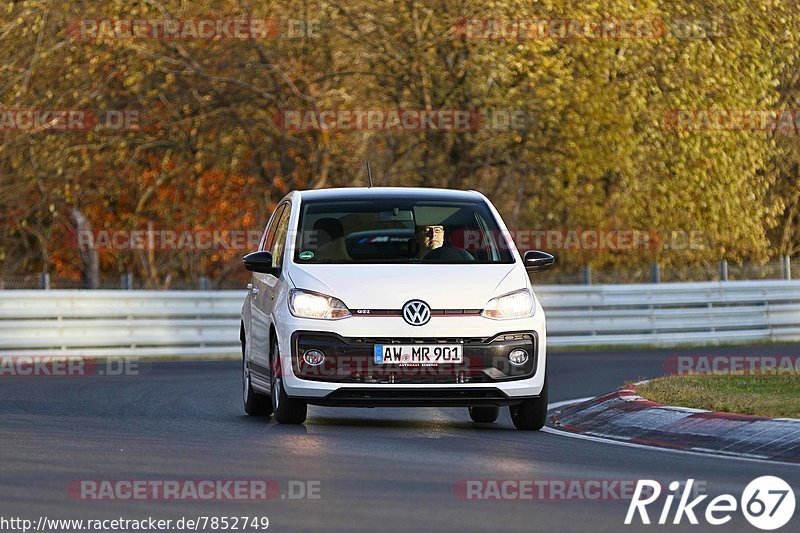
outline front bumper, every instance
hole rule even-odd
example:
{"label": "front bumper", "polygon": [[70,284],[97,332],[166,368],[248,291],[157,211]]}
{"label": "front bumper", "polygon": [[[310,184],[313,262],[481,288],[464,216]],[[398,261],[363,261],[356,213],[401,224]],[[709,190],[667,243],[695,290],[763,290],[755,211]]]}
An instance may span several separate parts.
{"label": "front bumper", "polygon": [[[338,383],[387,384],[407,384],[492,383],[532,377],[536,369],[538,336],[535,332],[505,332],[490,337],[416,338],[347,338],[331,333],[301,331],[292,333],[292,360],[294,375],[304,380]],[[376,364],[374,360],[374,346],[394,344],[459,344],[463,346],[463,362],[456,364],[422,365]],[[325,354],[325,362],[314,367],[305,362],[302,355],[309,350],[319,350]],[[514,349],[524,349],[529,356],[527,362],[520,366],[511,365],[507,356]]]}
{"label": "front bumper", "polygon": [[[440,406],[473,405],[496,405],[517,403],[523,399],[538,396],[543,388],[546,362],[546,334],[544,313],[537,312],[535,316],[517,320],[497,321],[481,317],[434,317],[425,327],[408,326],[400,317],[349,318],[333,322],[298,318],[282,311],[274,320],[279,340],[284,389],[290,397],[301,398],[312,404],[325,405],[436,405]],[[376,341],[400,341],[412,339],[416,342],[464,340],[466,356],[479,356],[475,361],[470,357],[469,369],[480,372],[480,379],[460,380],[448,369],[405,372],[407,376],[397,375],[393,384],[387,373],[372,372],[370,381],[366,378]],[[342,365],[343,372],[325,375],[304,376],[297,362],[299,338],[304,337],[330,343],[328,349],[349,356],[348,365]],[[524,367],[522,373],[506,373],[498,360],[498,369],[505,377],[489,369],[489,377],[485,372],[497,350],[507,350],[509,341],[517,342],[524,339],[500,339],[505,334],[524,334],[532,344],[532,368]],[[360,382],[347,370],[360,364],[363,372]],[[482,346],[483,355],[467,350],[467,346]],[[507,351],[500,354],[507,363]]]}

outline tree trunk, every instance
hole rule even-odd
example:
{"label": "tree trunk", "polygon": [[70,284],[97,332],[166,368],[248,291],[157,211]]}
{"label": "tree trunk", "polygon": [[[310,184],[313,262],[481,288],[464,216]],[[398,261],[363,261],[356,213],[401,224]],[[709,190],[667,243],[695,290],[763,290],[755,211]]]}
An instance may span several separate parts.
{"label": "tree trunk", "polygon": [[[99,260],[97,248],[93,248],[86,250],[80,250],[81,258],[81,280],[84,288],[93,289],[98,289],[100,285],[99,270]],[[77,208],[73,208],[71,211],[72,218],[74,222],[77,234],[79,235],[85,232],[91,234],[92,230],[91,224]]]}

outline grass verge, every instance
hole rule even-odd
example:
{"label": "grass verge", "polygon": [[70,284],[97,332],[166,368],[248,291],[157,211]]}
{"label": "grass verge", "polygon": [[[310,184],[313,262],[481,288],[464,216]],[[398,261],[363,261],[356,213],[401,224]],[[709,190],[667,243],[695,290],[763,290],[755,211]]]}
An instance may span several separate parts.
{"label": "grass verge", "polygon": [[638,394],[647,399],[664,404],[731,413],[776,417],[800,418],[800,375],[787,373],[772,373],[768,374],[727,376],[704,375],[682,375],[657,378],[636,387]]}

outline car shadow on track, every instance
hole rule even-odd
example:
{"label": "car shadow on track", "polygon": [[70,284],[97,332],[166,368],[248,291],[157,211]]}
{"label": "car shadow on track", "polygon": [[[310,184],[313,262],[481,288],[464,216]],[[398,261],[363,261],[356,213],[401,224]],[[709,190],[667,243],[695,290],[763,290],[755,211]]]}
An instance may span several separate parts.
{"label": "car shadow on track", "polygon": [[450,420],[421,420],[369,418],[339,417],[315,417],[309,419],[306,424],[313,426],[369,427],[378,428],[419,429],[469,430],[474,429],[493,429],[493,424],[477,424],[469,422],[462,422]]}

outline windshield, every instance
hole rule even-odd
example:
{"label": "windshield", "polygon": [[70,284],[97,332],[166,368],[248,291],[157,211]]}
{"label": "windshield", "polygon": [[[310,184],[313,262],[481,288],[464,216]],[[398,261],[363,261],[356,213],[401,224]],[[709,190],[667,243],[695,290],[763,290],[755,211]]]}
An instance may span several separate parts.
{"label": "windshield", "polygon": [[299,263],[355,264],[372,263],[402,264],[407,263],[483,264],[514,263],[514,258],[492,214],[484,203],[472,201],[447,201],[403,198],[380,200],[372,199],[304,202],[301,210],[294,262]]}

